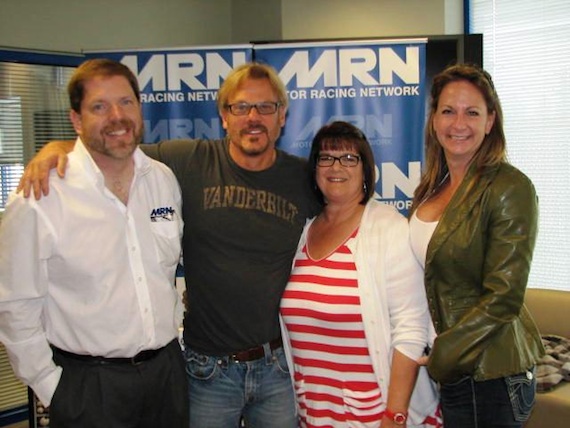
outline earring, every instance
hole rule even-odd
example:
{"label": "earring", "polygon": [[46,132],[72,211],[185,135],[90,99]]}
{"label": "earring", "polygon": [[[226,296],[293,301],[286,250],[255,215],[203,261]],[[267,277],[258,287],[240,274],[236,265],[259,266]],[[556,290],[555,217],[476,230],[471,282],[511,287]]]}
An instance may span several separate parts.
{"label": "earring", "polygon": [[363,190],[366,195],[367,192],[367,186],[365,181],[363,184]]}

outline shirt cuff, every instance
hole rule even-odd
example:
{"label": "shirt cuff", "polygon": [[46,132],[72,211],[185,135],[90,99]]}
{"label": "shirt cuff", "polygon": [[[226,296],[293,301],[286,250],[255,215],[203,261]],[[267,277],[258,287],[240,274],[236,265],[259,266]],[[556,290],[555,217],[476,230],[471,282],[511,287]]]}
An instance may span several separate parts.
{"label": "shirt cuff", "polygon": [[37,397],[41,402],[44,406],[49,407],[54,394],[57,387],[61,378],[63,370],[61,367],[57,366],[54,371],[53,371],[39,382],[31,386],[35,393]]}

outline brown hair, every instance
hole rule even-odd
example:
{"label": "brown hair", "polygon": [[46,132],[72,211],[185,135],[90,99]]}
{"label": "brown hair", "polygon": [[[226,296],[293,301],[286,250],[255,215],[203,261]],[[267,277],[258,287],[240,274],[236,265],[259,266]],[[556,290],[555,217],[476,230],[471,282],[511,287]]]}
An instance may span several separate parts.
{"label": "brown hair", "polygon": [[448,168],[443,150],[437,138],[433,125],[433,120],[438,106],[440,95],[447,84],[459,81],[466,81],[474,85],[481,93],[485,101],[488,114],[495,114],[494,122],[490,131],[485,137],[480,147],[473,157],[472,162],[476,165],[477,171],[475,178],[487,167],[496,165],[502,162],[506,162],[506,140],[503,127],[503,115],[501,105],[491,77],[486,71],[476,65],[466,64],[457,64],[448,67],[434,77],[431,89],[431,97],[429,107],[429,114],[425,128],[425,167],[419,184],[414,193],[414,197],[410,214],[414,211],[421,202],[435,192],[448,173]]}
{"label": "brown hair", "polygon": [[70,106],[76,113],[80,113],[81,105],[84,95],[86,81],[87,82],[97,76],[109,77],[118,76],[124,76],[128,81],[138,101],[140,102],[140,92],[137,79],[131,70],[125,65],[119,62],[113,60],[101,58],[102,59],[91,59],[84,62],[76,69],[69,82],[67,87],[68,91]]}

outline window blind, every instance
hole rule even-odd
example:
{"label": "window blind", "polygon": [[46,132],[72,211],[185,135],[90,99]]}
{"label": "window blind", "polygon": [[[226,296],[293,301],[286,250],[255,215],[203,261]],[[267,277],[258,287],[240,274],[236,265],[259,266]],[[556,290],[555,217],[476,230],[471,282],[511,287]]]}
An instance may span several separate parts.
{"label": "window blind", "polygon": [[568,20],[570,13],[570,3],[566,0],[523,0],[515,1],[493,0],[470,0],[469,5],[470,33],[483,33],[483,64],[493,77],[503,107],[509,160],[531,178],[537,188],[540,209],[539,234],[529,281],[529,287],[570,290],[570,201],[570,143],[568,139],[570,132],[570,28]]}
{"label": "window blind", "polygon": [[[16,188],[25,164],[41,146],[51,139],[75,139],[75,133],[68,119],[69,104],[66,89],[66,85],[75,67],[2,62],[0,58],[0,218],[11,191]],[[14,376],[6,354],[4,346],[0,344],[0,414],[28,404],[27,388]]]}
{"label": "window blind", "polygon": [[0,61],[0,212],[4,209],[9,194],[17,185],[25,164],[42,145],[53,139],[75,139],[75,133],[68,119],[69,106],[66,85],[75,67],[4,62]]}
{"label": "window blind", "polygon": [[20,382],[14,375],[6,353],[5,347],[0,342],[0,379],[2,379],[2,388],[0,388],[0,412],[4,411],[25,405],[28,403],[27,387]]}

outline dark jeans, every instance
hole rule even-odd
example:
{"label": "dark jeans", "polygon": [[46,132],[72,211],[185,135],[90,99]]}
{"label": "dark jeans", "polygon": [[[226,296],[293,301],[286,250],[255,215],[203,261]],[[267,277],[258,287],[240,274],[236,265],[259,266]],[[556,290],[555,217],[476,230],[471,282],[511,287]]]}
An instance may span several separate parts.
{"label": "dark jeans", "polygon": [[529,416],[535,401],[536,381],[533,369],[516,375],[484,381],[477,382],[470,377],[465,377],[455,383],[447,384],[442,384],[440,389],[442,410],[445,428],[477,428],[510,427],[522,428]]}

